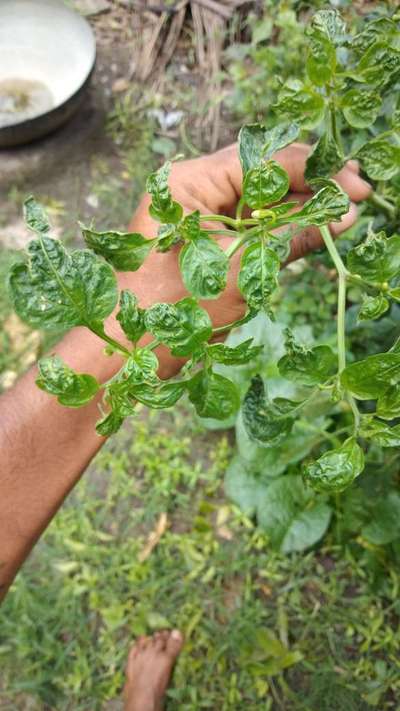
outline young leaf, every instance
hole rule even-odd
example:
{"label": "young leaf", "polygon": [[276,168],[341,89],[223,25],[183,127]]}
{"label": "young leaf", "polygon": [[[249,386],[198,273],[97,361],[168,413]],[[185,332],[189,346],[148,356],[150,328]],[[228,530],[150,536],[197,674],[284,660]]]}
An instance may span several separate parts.
{"label": "young leaf", "polygon": [[210,369],[203,369],[186,383],[189,394],[189,399],[194,405],[199,416],[205,418],[212,418],[220,420],[224,420],[230,417],[238,410],[240,403],[240,395],[234,383],[228,379],[214,372]]}
{"label": "young leaf", "polygon": [[24,201],[23,209],[24,213],[24,219],[27,227],[37,234],[46,234],[50,229],[50,225],[47,214],[42,205],[35,200],[32,195]]}
{"label": "young leaf", "polygon": [[337,359],[330,347],[326,345],[322,345],[309,349],[296,343],[288,331],[286,342],[287,353],[278,362],[278,368],[281,375],[287,379],[303,385],[309,386],[318,385],[324,382],[333,376],[337,370]]}
{"label": "young leaf", "polygon": [[306,63],[306,70],[311,82],[317,86],[324,86],[330,82],[335,73],[336,65],[336,53],[335,48],[327,35],[314,27],[308,32],[309,46],[309,51]]}
{"label": "young leaf", "polygon": [[179,259],[179,263],[183,281],[188,291],[197,298],[202,299],[214,299],[225,289],[227,280],[227,274],[229,266],[229,260],[219,245],[205,232],[199,232],[199,234],[184,245],[180,252]]}
{"label": "young leaf", "polygon": [[377,399],[387,390],[389,386],[400,381],[400,354],[396,353],[383,353],[370,356],[360,361],[350,364],[342,371],[340,379],[343,388],[349,391],[356,397],[361,400]]}
{"label": "young leaf", "polygon": [[168,185],[168,179],[171,168],[171,163],[167,162],[156,171],[149,176],[146,183],[146,189],[152,198],[152,202],[149,208],[150,215],[156,220],[162,223],[170,223],[175,224],[179,222],[183,215],[183,210],[181,205],[172,200],[171,194]]}
{"label": "young leaf", "polygon": [[198,305],[195,299],[188,297],[174,304],[163,303],[154,305],[146,311],[145,318],[146,329],[152,333],[158,340],[171,348],[171,353],[176,356],[188,356],[212,336],[212,325],[208,313]]}
{"label": "young leaf", "polygon": [[399,273],[400,267],[400,236],[395,235],[387,239],[384,233],[382,232],[377,234],[373,233],[369,234],[365,241],[349,251],[347,257],[347,266],[350,272],[359,275],[368,281],[383,283],[393,278]]}
{"label": "young leaf", "polygon": [[273,154],[295,141],[299,133],[299,125],[292,123],[288,124],[281,124],[270,129],[267,129],[263,126],[259,124],[249,124],[242,127],[239,133],[239,155],[244,177],[249,170],[257,167],[265,160],[271,158]]}
{"label": "young leaf", "polygon": [[120,324],[122,329],[129,340],[134,344],[145,334],[146,328],[144,322],[144,317],[145,311],[138,306],[138,301],[135,295],[129,290],[122,290],[120,294],[119,310],[116,317]]}
{"label": "young leaf", "polygon": [[400,385],[396,384],[389,386],[382,395],[378,398],[376,414],[379,418],[390,420],[400,417]]}
{"label": "young leaf", "polygon": [[370,46],[369,49],[365,52],[356,68],[352,71],[351,76],[357,81],[364,82],[368,84],[376,84],[378,87],[390,80],[391,76],[399,71],[400,67],[400,52],[385,41],[379,41]]}
{"label": "young leaf", "polygon": [[362,305],[358,314],[358,321],[377,319],[387,311],[390,305],[387,299],[381,294],[375,296],[364,296]]}
{"label": "young leaf", "polygon": [[178,224],[170,224],[161,224],[158,230],[158,234],[156,247],[156,251],[159,252],[164,253],[168,251],[175,245],[182,242],[182,236],[179,227],[181,226]]}
{"label": "young leaf", "polygon": [[280,262],[275,252],[265,246],[263,238],[260,241],[252,244],[246,248],[241,257],[240,270],[238,278],[238,287],[250,308],[258,309],[267,309],[269,298],[271,294],[275,289],[277,285],[277,278],[280,267]]}
{"label": "young leaf", "polygon": [[129,396],[135,399],[146,406],[153,409],[164,409],[174,406],[186,390],[186,384],[183,382],[160,382],[156,385],[142,384],[138,384],[129,389]]}
{"label": "young leaf", "polygon": [[374,444],[384,448],[389,447],[400,447],[400,425],[398,425],[391,427],[385,422],[380,421],[369,416],[364,416],[361,421],[361,425],[359,433],[361,437],[368,439],[372,439]]}
{"label": "young leaf", "polygon": [[86,326],[97,325],[113,311],[118,299],[118,292],[115,274],[110,266],[87,250],[77,250],[68,255],[60,241],[45,237],[30,242],[28,246],[28,262],[15,264],[11,269],[9,277],[9,286],[14,308],[21,319],[36,327],[52,329],[61,326],[67,328],[80,325]]}
{"label": "young leaf", "polygon": [[243,184],[243,197],[248,206],[254,209],[259,209],[271,203],[276,202],[287,194],[289,187],[289,178],[285,170],[276,161],[271,160],[255,168],[250,169],[245,176]]}
{"label": "young leaf", "polygon": [[306,162],[305,176],[306,182],[311,182],[318,178],[329,178],[337,173],[344,166],[344,156],[340,148],[333,137],[330,132],[324,132],[315,145]]}
{"label": "young leaf", "polygon": [[54,355],[40,359],[38,364],[39,376],[36,380],[36,385],[41,389],[52,395],[56,395],[59,403],[67,407],[77,408],[89,402],[99,390],[100,386],[96,379],[92,376],[88,374],[79,374],[65,364],[59,356]]}
{"label": "young leaf", "polygon": [[343,43],[346,35],[346,25],[339,12],[334,9],[326,9],[318,11],[314,14],[311,20],[310,26],[312,30],[316,30],[326,35],[327,38],[335,45],[339,45]]}
{"label": "young leaf", "polygon": [[279,478],[271,483],[259,498],[257,505],[257,516],[259,524],[269,536],[273,547],[283,553],[287,553],[304,550],[318,542],[322,537],[328,528],[331,516],[331,509],[327,504],[317,500],[301,481],[301,477],[293,475],[288,475]]}
{"label": "young leaf", "polygon": [[396,23],[388,17],[381,17],[377,19],[367,23],[363,30],[352,39],[352,48],[356,51],[363,54],[376,42],[384,41],[388,42],[398,34]]}
{"label": "young leaf", "polygon": [[126,233],[114,231],[99,232],[86,227],[81,224],[82,233],[85,240],[85,244],[97,254],[105,258],[117,271],[135,271],[139,269],[147,257],[157,240],[153,239],[147,239],[138,233]]}
{"label": "young leaf", "polygon": [[356,155],[360,160],[365,171],[370,178],[374,180],[388,180],[395,176],[400,170],[400,146],[396,145],[386,138],[379,136],[370,140],[359,149]]}
{"label": "young leaf", "polygon": [[251,385],[245,396],[242,407],[243,422],[248,435],[251,439],[271,446],[275,446],[288,435],[293,425],[294,420],[289,417],[285,417],[281,410],[272,402],[268,401],[266,396],[265,387],[261,376],[258,375],[252,378]]}
{"label": "young leaf", "polygon": [[340,187],[335,181],[321,179],[313,181],[313,188],[322,185],[321,189],[309,200],[303,206],[301,210],[286,217],[284,220],[294,222],[301,227],[311,225],[309,224],[320,226],[328,223],[332,221],[340,221],[343,215],[348,212],[350,204],[349,197]]}
{"label": "young leaf", "polygon": [[379,94],[374,91],[353,89],[349,89],[342,98],[340,105],[346,120],[352,127],[359,128],[367,128],[375,122],[379,114],[382,104],[382,100]]}
{"label": "young leaf", "polygon": [[241,365],[247,363],[256,359],[263,350],[263,346],[252,346],[253,339],[250,338],[235,347],[230,347],[220,343],[209,345],[207,348],[207,355],[215,362],[227,365]]}
{"label": "young leaf", "polygon": [[131,391],[131,386],[138,384],[146,384],[151,386],[155,386],[159,384],[159,379],[157,375],[157,371],[159,367],[159,362],[157,357],[153,351],[146,347],[138,348],[133,351],[121,370],[116,379],[116,384],[120,382],[124,386],[120,390],[125,391],[125,385],[129,386],[129,394]]}
{"label": "young leaf", "polygon": [[315,128],[322,120],[324,116],[325,108],[324,98],[312,89],[304,86],[301,82],[293,81],[286,83],[279,95],[277,104],[275,107],[277,113],[281,115],[284,114],[297,123],[301,127],[309,129]]}
{"label": "young leaf", "polygon": [[311,463],[304,468],[304,479],[315,491],[329,493],[336,493],[345,490],[364,469],[364,455],[361,448],[353,437],[346,440],[341,446],[326,452],[316,461]]}
{"label": "young leaf", "polygon": [[117,432],[120,428],[125,418],[118,414],[118,411],[113,410],[99,420],[96,424],[96,431],[99,436],[107,437]]}

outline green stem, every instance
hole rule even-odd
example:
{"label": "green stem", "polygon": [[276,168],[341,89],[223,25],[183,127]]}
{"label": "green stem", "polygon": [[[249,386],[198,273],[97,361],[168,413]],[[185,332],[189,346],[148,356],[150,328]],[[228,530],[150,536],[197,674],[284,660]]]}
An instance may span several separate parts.
{"label": "green stem", "polygon": [[99,329],[95,329],[91,326],[88,326],[91,331],[100,338],[112,346],[115,351],[128,358],[131,354],[129,350],[124,346],[106,334],[102,325]]}
{"label": "green stem", "polygon": [[244,206],[245,206],[245,202],[243,197],[241,197],[237,204],[236,215],[236,219],[237,221],[241,221],[242,214]]}
{"label": "green stem", "polygon": [[226,257],[230,258],[238,251],[245,242],[252,238],[259,228],[257,224],[257,227],[249,230],[243,234],[238,236],[228,247],[225,251]]}
{"label": "green stem", "polygon": [[342,275],[347,276],[347,270],[338,252],[333,239],[331,235],[328,227],[325,225],[320,227],[320,232],[326,247],[339,274],[344,274]]}
{"label": "green stem", "polygon": [[227,235],[232,237],[238,234],[238,232],[233,230],[215,229],[216,230],[212,229],[211,230],[207,229],[203,231],[211,235],[216,234],[223,235]]}
{"label": "green stem", "polygon": [[386,212],[391,219],[395,218],[396,213],[396,209],[392,203],[387,200],[377,193],[373,192],[369,197],[368,200],[371,204]]}
{"label": "green stem", "polygon": [[222,222],[228,225],[229,225],[235,229],[237,228],[237,223],[236,219],[228,217],[229,216],[211,215],[201,215],[200,217],[200,221],[203,222]]}

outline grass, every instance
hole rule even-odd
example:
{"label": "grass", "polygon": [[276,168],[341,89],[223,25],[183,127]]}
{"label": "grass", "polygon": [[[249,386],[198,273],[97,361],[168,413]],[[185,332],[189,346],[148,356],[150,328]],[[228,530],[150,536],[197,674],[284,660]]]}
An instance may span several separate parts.
{"label": "grass", "polygon": [[[221,482],[232,449],[226,435],[205,433],[182,408],[166,414],[142,414],[103,449],[59,513],[14,584],[2,610],[0,625],[0,662],[3,690],[2,709],[32,708],[93,711],[107,707],[106,702],[120,693],[127,650],[137,635],[164,627],[180,627],[187,641],[178,664],[167,707],[169,711],[293,709],[323,711],[342,709],[396,709],[396,694],[400,693],[398,614],[399,571],[391,568],[384,577],[370,565],[368,553],[355,555],[355,547],[339,548],[330,540],[317,551],[286,557],[272,552],[263,533],[222,497]],[[147,546],[150,534],[167,515],[168,524],[152,550]]]}

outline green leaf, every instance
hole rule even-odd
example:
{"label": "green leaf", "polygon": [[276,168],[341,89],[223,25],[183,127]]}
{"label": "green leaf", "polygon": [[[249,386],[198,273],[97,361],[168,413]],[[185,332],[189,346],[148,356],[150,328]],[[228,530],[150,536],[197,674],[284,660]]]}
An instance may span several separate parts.
{"label": "green leaf", "polygon": [[80,325],[89,326],[97,325],[113,311],[118,299],[118,292],[115,274],[111,267],[88,250],[77,250],[68,255],[60,241],[45,237],[30,242],[28,246],[28,262],[12,265],[9,277],[9,287],[14,307],[20,318],[34,327],[49,329],[60,327],[67,328]]}
{"label": "green leaf", "polygon": [[378,136],[369,141],[360,148],[356,155],[361,162],[363,168],[369,177],[374,180],[389,180],[396,175],[400,170],[400,146],[396,145],[386,138]]}
{"label": "green leaf", "polygon": [[304,550],[318,542],[326,532],[331,518],[331,508],[326,504],[314,498],[311,492],[305,488],[299,476],[287,475],[272,482],[258,503],[257,514],[259,524],[266,532],[270,538],[272,546],[282,553],[287,553]]}
{"label": "green leaf", "polygon": [[141,348],[136,348],[131,354],[118,374],[115,382],[117,387],[118,382],[123,386],[120,390],[125,391],[125,386],[128,386],[130,395],[132,385],[143,384],[154,386],[158,385],[159,381],[157,374],[159,363],[157,356],[151,349],[145,347]]}
{"label": "green leaf", "polygon": [[364,416],[361,420],[361,426],[359,432],[360,436],[368,439],[372,439],[374,444],[380,447],[400,447],[400,425],[398,425],[391,427],[386,423],[369,416]]}
{"label": "green leaf", "polygon": [[315,128],[322,120],[324,116],[325,108],[324,98],[312,89],[304,86],[301,82],[293,81],[286,83],[279,95],[277,104],[275,108],[278,115],[284,114],[303,128],[310,129]]}
{"label": "green leaf", "polygon": [[343,388],[350,391],[357,398],[363,400],[375,399],[379,398],[386,389],[391,385],[400,382],[400,354],[396,353],[383,353],[370,356],[362,360],[348,365],[342,372],[340,378]]}
{"label": "green leaf", "polygon": [[340,148],[333,137],[330,132],[325,132],[319,139],[306,161],[305,178],[307,182],[311,182],[318,178],[329,178],[339,172],[345,162],[343,154]]}
{"label": "green leaf", "polygon": [[399,35],[395,22],[387,17],[381,17],[368,23],[363,28],[363,30],[352,39],[352,48],[359,53],[365,53],[375,42],[383,40],[387,42]]}
{"label": "green leaf", "polygon": [[146,311],[145,318],[146,329],[154,335],[158,340],[171,348],[171,353],[176,356],[188,356],[212,336],[212,326],[210,318],[207,312],[197,304],[196,300],[188,297],[174,304],[163,303],[154,305]]}
{"label": "green leaf", "polygon": [[362,304],[360,310],[358,314],[358,321],[377,319],[387,311],[390,305],[387,299],[382,295],[382,294],[378,294],[380,295],[373,296],[364,295]]}
{"label": "green leaf", "polygon": [[227,365],[241,365],[250,362],[259,356],[263,350],[263,346],[252,346],[253,340],[254,339],[250,338],[235,347],[230,347],[220,343],[209,345],[207,348],[207,355],[215,362]]}
{"label": "green leaf", "polygon": [[23,209],[25,222],[29,229],[39,234],[46,234],[50,229],[50,225],[47,214],[43,206],[34,199],[32,195],[24,201]]}
{"label": "green leaf", "polygon": [[359,275],[368,281],[383,283],[395,277],[400,272],[400,236],[395,235],[387,239],[384,233],[382,232],[377,234],[372,233],[367,236],[366,240],[348,252],[347,259],[347,266],[350,272]]}
{"label": "green leaf", "polygon": [[306,71],[312,83],[318,86],[324,86],[330,82],[335,73],[336,65],[336,51],[328,36],[323,32],[313,27],[308,33],[309,46],[309,50],[306,62]]}
{"label": "green leaf", "polygon": [[312,17],[310,25],[312,30],[317,30],[325,35],[333,44],[338,45],[342,44],[346,35],[346,25],[339,12],[334,9],[325,9],[317,12]]}
{"label": "green leaf", "polygon": [[182,236],[180,230],[180,224],[170,224],[161,224],[158,230],[158,235],[157,240],[156,251],[159,252],[164,253],[168,251],[175,245],[182,242]]}
{"label": "green leaf", "polygon": [[395,384],[389,386],[382,395],[378,398],[376,414],[381,418],[390,420],[395,418],[400,417],[400,385]]}
{"label": "green leaf", "polygon": [[280,124],[271,129],[267,129],[263,126],[259,124],[249,124],[242,127],[239,133],[239,155],[244,177],[249,170],[259,166],[261,162],[272,157],[273,154],[295,141],[299,134],[299,125],[292,123],[290,124]]}
{"label": "green leaf", "polygon": [[119,304],[120,308],[116,317],[120,324],[122,329],[129,340],[135,344],[144,335],[146,328],[144,321],[144,317],[145,311],[138,306],[138,301],[135,295],[129,290],[122,290],[120,294],[120,300]]}
{"label": "green leaf", "polygon": [[245,176],[243,184],[243,197],[248,206],[254,209],[259,209],[271,203],[276,202],[286,195],[289,189],[289,177],[285,170],[275,161],[269,159],[269,161],[255,168],[250,169]]}
{"label": "green leaf", "polygon": [[203,369],[186,383],[189,394],[189,399],[194,405],[199,416],[205,418],[214,418],[220,420],[226,419],[233,415],[238,409],[240,404],[240,395],[234,383],[228,379],[214,372],[210,369]]}
{"label": "green leaf", "polygon": [[98,435],[102,436],[107,437],[117,432],[120,428],[124,420],[124,417],[120,416],[117,411],[113,410],[99,420],[96,424],[96,431]]}
{"label": "green leaf", "polygon": [[304,479],[315,491],[329,493],[336,493],[345,490],[364,469],[364,454],[354,437],[350,437],[341,446],[326,452],[316,461],[309,464],[304,468]]}
{"label": "green leaf", "polygon": [[139,233],[128,233],[113,231],[109,231],[99,232],[86,227],[80,224],[86,245],[97,254],[105,258],[116,270],[123,271],[135,271],[139,269],[147,257],[157,240],[153,239],[147,239]]}
{"label": "green leaf", "polygon": [[250,307],[256,309],[267,309],[269,298],[271,294],[275,289],[277,285],[277,278],[280,268],[280,262],[278,256],[272,250],[265,246],[264,239],[252,244],[245,249],[241,257],[240,270],[238,278],[238,287]]}
{"label": "green leaf", "polygon": [[377,92],[365,90],[351,89],[345,93],[341,100],[341,109],[346,120],[352,127],[359,128],[367,128],[375,122],[379,114],[382,104],[382,100]]}
{"label": "green leaf", "polygon": [[355,80],[371,84],[375,84],[379,87],[390,80],[391,76],[399,71],[400,67],[400,52],[385,41],[374,42],[364,54],[356,68],[352,71],[351,75]]}
{"label": "green leaf", "polygon": [[187,290],[195,297],[201,299],[215,299],[225,289],[227,281],[227,276],[229,265],[229,260],[224,252],[215,241],[204,232],[200,232],[197,236],[193,238],[181,249],[179,257],[179,263],[183,281]]}
{"label": "green leaf", "polygon": [[309,386],[318,385],[324,382],[333,376],[337,370],[337,357],[329,346],[325,345],[321,345],[310,349],[300,345],[295,342],[290,332],[287,331],[286,344],[287,353],[278,362],[278,368],[281,375],[286,378],[299,384]]}
{"label": "green leaf", "polygon": [[174,224],[179,222],[183,215],[183,210],[181,205],[172,200],[171,194],[168,185],[168,180],[171,168],[171,163],[167,162],[156,171],[149,175],[146,184],[146,190],[152,196],[152,201],[149,210],[150,215],[156,220],[162,223],[170,223]]}
{"label": "green leaf", "polygon": [[350,205],[349,197],[340,187],[335,181],[319,179],[312,182],[315,187],[322,185],[321,189],[309,200],[303,206],[301,210],[285,218],[286,222],[289,221],[294,222],[299,226],[307,226],[311,224],[319,226],[326,224],[333,221],[339,222],[344,214],[348,212]]}
{"label": "green leaf", "polygon": [[78,374],[71,368],[65,364],[59,356],[54,355],[42,358],[38,364],[39,376],[36,380],[36,385],[43,390],[50,394],[56,395],[59,403],[67,407],[77,408],[89,402],[99,390],[100,386],[96,379],[92,376],[87,374]]}
{"label": "green leaf", "polygon": [[224,482],[224,488],[226,496],[232,500],[248,516],[254,516],[261,497],[265,495],[266,490],[269,483],[266,478],[254,473],[252,465],[237,454],[227,467]]}
{"label": "green leaf", "polygon": [[148,407],[154,409],[164,409],[172,407],[182,396],[186,389],[186,384],[183,382],[172,382],[168,383],[160,382],[157,385],[139,384],[129,389],[129,395]]}
{"label": "green leaf", "polygon": [[287,436],[292,428],[294,420],[289,417],[285,417],[281,410],[272,402],[268,401],[262,377],[258,375],[252,378],[251,385],[245,396],[242,407],[242,412],[243,422],[248,435],[252,440],[267,444],[271,446],[275,446]]}
{"label": "green leaf", "polygon": [[400,538],[400,494],[394,491],[390,492],[373,507],[369,523],[364,526],[361,533],[366,540],[375,545],[386,545]]}

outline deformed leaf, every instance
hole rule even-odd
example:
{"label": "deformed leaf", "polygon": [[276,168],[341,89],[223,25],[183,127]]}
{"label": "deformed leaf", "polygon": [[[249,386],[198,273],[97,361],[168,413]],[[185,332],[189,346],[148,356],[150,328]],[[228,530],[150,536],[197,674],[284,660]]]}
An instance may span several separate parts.
{"label": "deformed leaf", "polygon": [[128,233],[113,231],[109,231],[99,232],[81,225],[83,235],[87,246],[97,254],[105,258],[116,270],[123,271],[135,271],[139,269],[147,257],[157,240],[153,239],[148,239],[139,233]]}
{"label": "deformed leaf", "polygon": [[340,148],[333,137],[330,132],[324,132],[315,145],[306,162],[305,176],[306,182],[311,182],[318,178],[329,178],[336,174],[344,166],[344,156]]}
{"label": "deformed leaf", "polygon": [[204,232],[200,232],[196,237],[192,239],[184,245],[180,252],[179,259],[179,263],[183,281],[188,291],[197,298],[202,299],[214,299],[225,289],[229,265],[229,261],[225,253],[217,243]]}
{"label": "deformed leaf", "polygon": [[125,393],[126,385],[131,393],[131,386],[139,384],[146,384],[152,386],[156,386],[160,383],[157,373],[159,366],[159,362],[155,353],[147,347],[136,348],[129,357],[115,380],[116,388],[118,383],[122,384],[121,391]]}
{"label": "deformed leaf", "polygon": [[288,435],[293,425],[293,419],[289,417],[285,417],[285,413],[268,400],[266,396],[265,387],[261,376],[258,375],[252,378],[251,385],[245,396],[242,407],[242,415],[245,428],[248,434],[251,439],[262,443],[266,443],[271,446],[275,446]]}
{"label": "deformed leaf", "polygon": [[347,266],[350,272],[359,275],[368,281],[382,283],[386,282],[396,276],[400,270],[400,236],[397,235],[387,238],[383,232],[377,234],[373,233],[369,234],[364,241],[349,251],[347,257]]}
{"label": "deformed leaf", "polygon": [[323,97],[311,88],[305,86],[300,82],[295,82],[291,81],[286,83],[280,93],[278,98],[278,102],[275,108],[278,114],[285,115],[302,127],[309,129],[315,128],[323,119],[325,110],[325,102]]}
{"label": "deformed leaf", "polygon": [[388,180],[395,176],[400,170],[400,146],[394,144],[387,138],[379,136],[370,140],[359,149],[356,155],[360,160],[365,171],[370,178],[374,180]]}
{"label": "deformed leaf", "polygon": [[238,286],[247,303],[251,308],[258,309],[267,309],[269,298],[271,294],[277,286],[277,278],[280,268],[280,260],[273,250],[269,249],[265,244],[263,238],[261,240],[247,247],[242,254],[238,279]]}
{"label": "deformed leaf", "polygon": [[183,382],[160,382],[154,385],[144,384],[138,384],[129,389],[129,396],[150,408],[155,409],[165,409],[173,406],[179,400],[186,390],[186,384]]}
{"label": "deformed leaf", "polygon": [[336,65],[336,53],[335,48],[327,34],[318,29],[313,26],[308,33],[309,50],[306,62],[306,67],[307,73],[312,83],[318,86],[324,86],[330,82],[335,73]]}
{"label": "deformed leaf", "polygon": [[387,311],[390,305],[387,299],[381,294],[375,296],[371,296],[365,295],[358,315],[358,321],[377,319]]}
{"label": "deformed leaf", "polygon": [[364,453],[353,436],[344,442],[341,446],[326,452],[317,460],[307,465],[304,469],[304,479],[315,491],[329,493],[336,493],[342,491],[347,488],[364,469]]}
{"label": "deformed leaf", "polygon": [[390,80],[391,76],[399,71],[400,67],[400,52],[385,41],[377,41],[369,47],[352,73],[352,76],[355,80],[379,86]]}
{"label": "deformed leaf", "polygon": [[259,499],[257,509],[257,516],[259,524],[266,532],[270,538],[273,547],[283,553],[287,553],[304,550],[318,542],[322,537],[328,528],[331,516],[331,508],[326,504],[315,498],[309,490],[303,484],[300,476],[292,475],[287,475],[277,479],[270,484],[263,495]]}
{"label": "deformed leaf", "polygon": [[400,382],[400,354],[388,352],[369,356],[362,360],[348,365],[342,372],[340,378],[342,386],[360,400],[378,399],[390,385]]}
{"label": "deformed leaf", "polygon": [[395,384],[389,386],[378,399],[376,414],[381,418],[391,420],[400,417],[400,384]]}
{"label": "deformed leaf", "polygon": [[183,207],[172,199],[170,190],[168,184],[168,180],[171,168],[171,163],[167,162],[156,171],[149,176],[146,183],[147,192],[151,195],[152,201],[149,210],[150,215],[156,220],[162,223],[170,223],[174,224],[180,221],[183,215]]}
{"label": "deformed leaf", "polygon": [[368,439],[372,439],[373,443],[381,447],[400,447],[400,425],[396,425],[392,427],[386,423],[369,416],[364,416],[361,420],[361,425],[359,433],[361,437]]}
{"label": "deformed leaf", "polygon": [[259,356],[263,350],[263,346],[252,346],[253,339],[251,338],[234,347],[231,347],[220,343],[209,345],[207,349],[208,356],[215,362],[227,365],[241,365],[250,362]]}
{"label": "deformed leaf", "polygon": [[38,364],[39,376],[36,380],[36,386],[50,394],[56,395],[59,403],[67,407],[71,407],[75,408],[80,407],[90,401],[98,391],[100,386],[96,379],[92,376],[88,374],[78,374],[71,368],[65,364],[58,355],[41,358]]}
{"label": "deformed leaf", "polygon": [[25,223],[31,230],[38,234],[46,234],[50,229],[50,225],[47,214],[42,205],[35,200],[33,196],[29,196],[24,202],[23,206]]}
{"label": "deformed leaf", "polygon": [[337,357],[329,346],[325,345],[316,346],[310,349],[296,343],[290,333],[287,333],[286,345],[287,353],[278,362],[278,368],[281,375],[286,378],[299,384],[309,386],[318,385],[326,381],[336,373],[337,369]]}
{"label": "deformed leaf", "polygon": [[199,416],[205,418],[212,418],[220,420],[226,419],[233,415],[238,409],[240,404],[240,396],[235,384],[230,380],[218,374],[207,368],[200,371],[193,376],[186,384],[189,394],[189,399],[194,405]]}
{"label": "deformed leaf", "polygon": [[243,197],[247,205],[253,209],[259,209],[271,203],[276,202],[287,194],[289,187],[289,177],[285,170],[275,161],[269,159],[269,161],[249,170],[245,176],[243,184]]}
{"label": "deformed leaf", "polygon": [[359,128],[364,128],[368,127],[375,122],[379,114],[382,104],[382,100],[379,94],[374,91],[351,89],[344,94],[341,100],[341,106],[345,119],[352,127]]}
{"label": "deformed leaf", "polygon": [[146,311],[145,318],[146,329],[155,336],[158,340],[171,348],[171,353],[176,356],[188,356],[212,336],[212,324],[207,311],[199,306],[195,299],[188,297],[174,304],[163,303],[154,305]]}
{"label": "deformed leaf", "polygon": [[314,196],[304,204],[301,210],[286,217],[286,221],[294,222],[299,226],[306,226],[311,224],[319,226],[326,224],[333,221],[340,221],[343,215],[348,212],[350,204],[349,197],[340,187],[335,181],[321,179],[313,181],[313,187],[322,186]]}
{"label": "deformed leaf", "polygon": [[367,23],[363,28],[363,30],[352,39],[352,46],[358,53],[365,53],[375,42],[379,42],[382,40],[387,42],[396,37],[398,34],[396,23],[388,17],[380,17]]}
{"label": "deformed leaf", "polygon": [[77,250],[68,255],[61,242],[44,236],[30,242],[28,246],[28,263],[18,263],[12,266],[9,277],[9,287],[14,307],[20,318],[34,327],[49,329],[60,327],[67,328],[80,325],[84,326],[99,325],[113,310],[118,300],[118,292],[115,274],[112,268],[89,250]]}
{"label": "deformed leaf", "polygon": [[119,304],[120,308],[116,317],[120,324],[122,329],[127,337],[132,343],[136,343],[144,334],[146,330],[144,319],[144,315],[145,311],[138,306],[138,301],[136,297],[131,291],[126,289],[121,291]]}
{"label": "deformed leaf", "polygon": [[328,9],[320,10],[313,15],[310,25],[312,30],[317,30],[325,34],[332,43],[339,46],[344,41],[346,34],[346,25],[340,13],[335,9]]}
{"label": "deformed leaf", "polygon": [[292,123],[288,124],[279,124],[270,130],[259,124],[249,124],[242,127],[239,133],[239,156],[241,163],[244,177],[249,170],[257,167],[265,160],[271,158],[273,154],[295,141],[299,133],[299,125]]}

